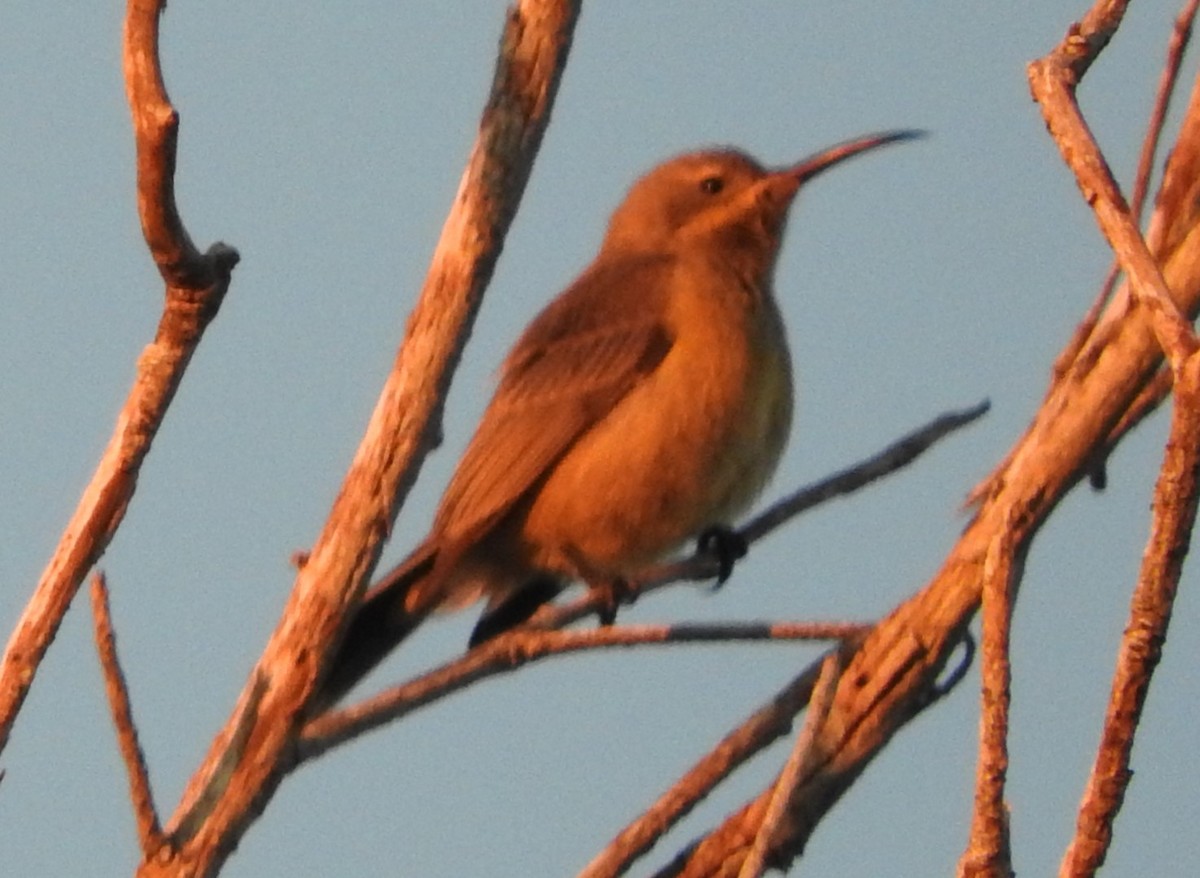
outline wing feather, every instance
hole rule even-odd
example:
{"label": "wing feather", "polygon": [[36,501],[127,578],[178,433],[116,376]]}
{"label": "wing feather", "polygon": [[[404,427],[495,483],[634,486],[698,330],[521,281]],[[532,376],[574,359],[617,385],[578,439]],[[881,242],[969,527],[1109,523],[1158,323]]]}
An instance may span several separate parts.
{"label": "wing feather", "polygon": [[653,372],[671,347],[672,337],[663,319],[665,308],[658,303],[667,293],[671,270],[669,257],[637,257],[594,266],[545,310],[526,331],[504,365],[498,388],[442,499],[432,531],[452,542],[472,542],[496,524],[561,458],[584,432],[606,415],[631,389]]}

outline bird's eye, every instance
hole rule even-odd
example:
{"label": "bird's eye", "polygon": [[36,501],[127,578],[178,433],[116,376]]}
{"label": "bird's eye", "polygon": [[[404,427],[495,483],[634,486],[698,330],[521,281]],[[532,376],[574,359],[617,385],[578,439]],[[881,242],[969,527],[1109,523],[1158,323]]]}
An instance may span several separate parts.
{"label": "bird's eye", "polygon": [[700,188],[702,192],[711,195],[721,192],[725,184],[723,179],[718,176],[711,176],[703,179],[700,183]]}

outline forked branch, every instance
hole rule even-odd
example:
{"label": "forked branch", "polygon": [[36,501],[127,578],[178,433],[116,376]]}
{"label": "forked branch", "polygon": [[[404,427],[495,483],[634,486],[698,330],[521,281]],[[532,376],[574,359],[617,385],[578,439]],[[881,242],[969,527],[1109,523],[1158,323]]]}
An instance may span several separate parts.
{"label": "forked branch", "polygon": [[138,359],[136,377],[101,459],[11,636],[0,667],[0,746],[2,750],[42,659],[84,577],[103,554],[124,517],[136,487],[138,473],[202,335],[220,307],[239,256],[234,249],[217,242],[203,255],[193,247],[173,200],[178,117],[164,89],[157,51],[160,4],[157,0],[129,0],[124,31],[125,74],[136,142],[138,210],[145,240],[165,282],[165,303],[154,340]]}

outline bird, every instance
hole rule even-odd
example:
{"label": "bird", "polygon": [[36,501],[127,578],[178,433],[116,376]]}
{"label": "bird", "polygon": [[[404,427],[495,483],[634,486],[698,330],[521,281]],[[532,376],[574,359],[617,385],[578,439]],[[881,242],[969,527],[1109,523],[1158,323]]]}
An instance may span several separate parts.
{"label": "bird", "polygon": [[774,472],[790,434],[793,410],[793,377],[787,335],[774,292],[773,276],[788,215],[800,187],[850,157],[924,134],[915,130],[895,130],[843,142],[786,167],[768,168],[737,148],[718,148],[686,153],[659,165],[638,180],[612,215],[597,256],[578,278],[544,308],[520,336],[500,369],[497,387],[441,498],[428,534],[407,557],[370,589],[348,624],[324,682],[323,705],[338,701],[431,612],[455,610],[488,600],[469,645],[479,644],[523,622],[575,580],[602,592],[602,622],[610,621],[630,575],[696,537],[717,550],[724,574],[745,546],[727,524],[754,500]]}

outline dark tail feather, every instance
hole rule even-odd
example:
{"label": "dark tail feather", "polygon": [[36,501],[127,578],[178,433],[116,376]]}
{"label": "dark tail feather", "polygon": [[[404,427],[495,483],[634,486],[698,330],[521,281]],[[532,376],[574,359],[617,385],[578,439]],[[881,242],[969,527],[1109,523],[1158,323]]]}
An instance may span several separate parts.
{"label": "dark tail feather", "polygon": [[322,688],[314,703],[313,713],[318,713],[335,705],[417,627],[434,607],[428,606],[409,613],[405,608],[405,600],[412,588],[431,574],[438,551],[424,545],[387,574],[369,590],[346,631]]}
{"label": "dark tail feather", "polygon": [[551,601],[562,591],[563,585],[557,579],[547,576],[535,578],[511,595],[497,604],[489,604],[471,634],[468,646],[472,648],[526,622],[540,607]]}

